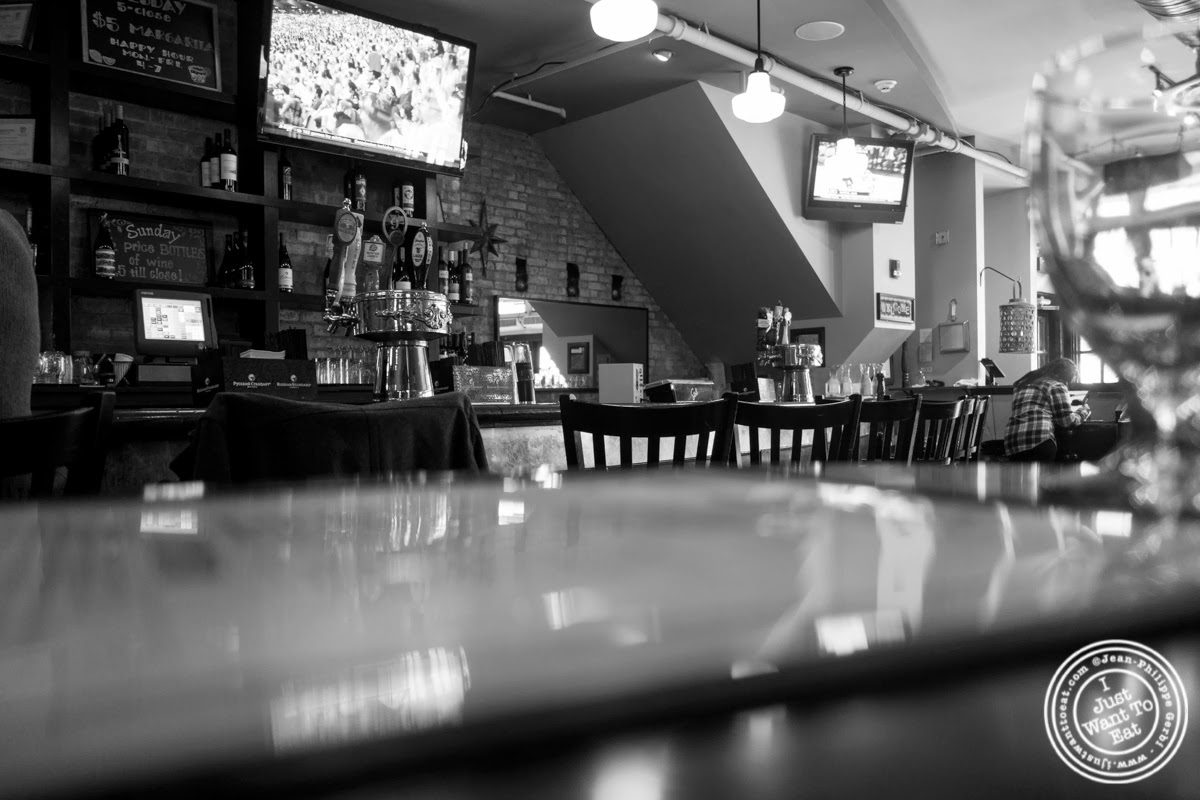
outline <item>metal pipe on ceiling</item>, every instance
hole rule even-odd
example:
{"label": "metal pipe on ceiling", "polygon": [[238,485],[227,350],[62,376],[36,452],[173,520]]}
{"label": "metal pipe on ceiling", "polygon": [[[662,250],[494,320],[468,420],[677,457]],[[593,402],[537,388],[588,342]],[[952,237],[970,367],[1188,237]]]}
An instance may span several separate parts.
{"label": "metal pipe on ceiling", "polygon": [[[1030,175],[1028,170],[1010,163],[997,155],[980,150],[965,142],[941,131],[927,123],[873,104],[858,95],[845,97],[847,108],[884,125],[914,140],[918,145],[927,144],[949,152],[967,156],[986,165],[1027,181]],[[660,13],[656,29],[667,36],[695,45],[753,69],[757,54],[734,43],[694,27],[674,16]],[[841,88],[823,82],[791,68],[764,54],[764,67],[769,74],[797,88],[841,105],[843,101]]]}
{"label": "metal pipe on ceiling", "polygon": [[508,92],[498,91],[491,96],[511,102],[524,105],[559,115],[565,120],[567,111],[563,108],[539,102],[534,100],[530,97],[524,97],[507,93]]}

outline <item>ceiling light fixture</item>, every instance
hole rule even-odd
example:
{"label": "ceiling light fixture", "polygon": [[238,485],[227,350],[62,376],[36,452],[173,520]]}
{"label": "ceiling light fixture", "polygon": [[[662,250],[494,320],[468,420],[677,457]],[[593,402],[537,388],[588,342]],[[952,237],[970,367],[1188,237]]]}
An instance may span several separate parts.
{"label": "ceiling light fixture", "polygon": [[847,117],[847,93],[846,78],[854,72],[853,67],[843,66],[835,69],[834,74],[842,79],[842,134],[835,144],[834,151],[827,159],[827,164],[832,170],[834,176],[844,179],[852,178],[863,173],[865,156],[859,153],[854,139],[849,135]]}
{"label": "ceiling light fixture", "polygon": [[661,62],[666,62],[670,61],[674,54],[670,49],[660,49],[654,51],[652,55]]}
{"label": "ceiling light fixture", "polygon": [[622,42],[631,41],[648,35],[654,31],[658,22],[658,6],[654,0],[599,0],[591,6],[590,17],[594,32],[601,37],[614,41]]}
{"label": "ceiling light fixture", "polygon": [[761,44],[761,0],[756,0],[757,24],[757,53],[754,70],[748,77],[744,91],[733,98],[732,109],[735,116],[743,121],[751,123],[769,122],[779,117],[783,112],[786,101],[782,92],[777,92],[773,89],[769,75],[764,68]]}
{"label": "ceiling light fixture", "polygon": [[837,22],[831,21],[813,21],[800,26],[794,31],[797,38],[808,41],[827,41],[841,36],[845,30],[845,26]]}

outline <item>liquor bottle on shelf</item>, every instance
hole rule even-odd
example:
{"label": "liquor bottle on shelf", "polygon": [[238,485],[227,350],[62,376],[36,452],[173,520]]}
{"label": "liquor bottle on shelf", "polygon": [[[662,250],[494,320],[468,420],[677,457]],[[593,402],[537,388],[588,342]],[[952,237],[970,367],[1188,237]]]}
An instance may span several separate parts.
{"label": "liquor bottle on shelf", "polygon": [[107,151],[105,143],[107,124],[107,111],[102,109],[98,118],[98,129],[92,140],[93,170],[99,171],[103,171],[105,167],[107,159]]}
{"label": "liquor bottle on shelf", "polygon": [[256,270],[250,240],[249,232],[242,232],[242,254],[237,284],[237,288],[252,290],[256,288],[255,277]]}
{"label": "liquor bottle on shelf", "polygon": [[220,287],[227,286],[230,267],[234,253],[234,243],[233,234],[225,234],[225,248],[223,257],[220,265],[214,277],[213,285]]}
{"label": "liquor bottle on shelf", "polygon": [[278,281],[279,291],[285,293],[289,293],[293,292],[293,269],[289,254],[284,242],[283,234],[279,233],[279,239],[278,268]]}
{"label": "liquor bottle on shelf", "polygon": [[439,246],[438,277],[436,291],[444,295],[448,292],[449,286],[449,266],[446,257],[446,250],[445,246]]}
{"label": "liquor bottle on shelf", "polygon": [[224,133],[224,144],[220,154],[220,174],[221,188],[235,193],[238,189],[238,156],[232,142],[231,131],[227,128]]}
{"label": "liquor bottle on shelf", "polygon": [[221,170],[220,157],[223,146],[223,139],[220,131],[215,131],[213,148],[210,152],[210,177],[211,179],[210,188],[221,188]]}
{"label": "liquor bottle on shelf", "polygon": [[461,276],[460,287],[461,295],[460,302],[469,305],[474,305],[475,301],[475,297],[473,283],[473,271],[468,258],[464,258],[461,270]]}
{"label": "liquor bottle on shelf", "polygon": [[115,175],[126,176],[130,175],[130,132],[123,118],[123,105],[118,105],[110,137],[112,149],[111,153],[112,171]]}
{"label": "liquor bottle on shelf", "polygon": [[451,251],[451,256],[449,281],[449,285],[447,293],[447,298],[450,303],[458,303],[460,298],[460,290],[459,273],[456,262],[457,262],[456,251]]}
{"label": "liquor bottle on shelf", "polygon": [[280,199],[289,200],[293,200],[292,173],[292,166],[286,155],[286,150],[281,148],[278,163],[278,186]]}
{"label": "liquor bottle on shelf", "polygon": [[116,250],[115,245],[108,230],[108,221],[107,214],[101,214],[98,233],[94,245],[94,272],[97,277],[111,279],[116,277],[116,267],[115,258]]}
{"label": "liquor bottle on shelf", "polygon": [[408,291],[413,288],[411,270],[405,255],[407,249],[402,245],[395,249],[392,277],[392,288],[401,291]]}
{"label": "liquor bottle on shelf", "polygon": [[367,206],[367,180],[366,175],[360,165],[352,161],[343,177],[343,187],[344,197],[351,202],[351,210],[365,214]]}
{"label": "liquor bottle on shelf", "polygon": [[200,174],[200,186],[206,188],[210,187],[212,183],[211,168],[211,160],[213,145],[212,137],[206,137],[204,150],[199,162]]}
{"label": "liquor bottle on shelf", "polygon": [[355,182],[355,170],[353,161],[348,161],[347,169],[343,175],[343,195],[344,199],[350,202],[351,210],[354,206]]}
{"label": "liquor bottle on shelf", "polygon": [[31,205],[26,211],[26,230],[27,238],[31,251],[33,265],[36,271],[38,264],[38,247],[33,230],[33,213]]}

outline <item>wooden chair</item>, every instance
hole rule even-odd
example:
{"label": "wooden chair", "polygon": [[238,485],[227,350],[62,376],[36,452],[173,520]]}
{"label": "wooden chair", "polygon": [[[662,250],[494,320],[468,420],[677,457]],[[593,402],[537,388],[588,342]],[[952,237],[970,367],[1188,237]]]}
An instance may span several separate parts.
{"label": "wooden chair", "polygon": [[982,439],[987,413],[990,403],[990,397],[986,396],[976,397],[973,411],[963,426],[962,447],[960,454],[960,458],[963,463],[978,462],[980,459]]}
{"label": "wooden chair", "polygon": [[948,402],[923,402],[918,416],[916,440],[913,461],[950,464],[961,432],[966,401],[962,399]]}
{"label": "wooden chair", "polygon": [[63,490],[65,495],[75,496],[100,493],[116,397],[114,392],[94,392],[85,396],[79,409],[0,420],[0,480],[31,475],[30,497],[52,496],[56,472],[59,467],[67,467],[67,479]]}
{"label": "wooden chair", "polygon": [[[917,396],[909,399],[869,402],[863,403],[860,415],[860,423],[853,451],[863,461],[901,462],[906,465],[911,464],[916,440],[916,425],[923,398]],[[859,441],[862,425],[868,425],[867,453],[861,456],[861,445]]]}
{"label": "wooden chair", "polygon": [[[627,469],[633,467],[633,442],[634,438],[647,440],[647,467],[660,467],[659,449],[662,437],[674,437],[672,465],[680,466],[694,459],[696,464],[725,465],[734,437],[734,421],[738,406],[737,395],[730,393],[722,400],[704,403],[688,403],[645,406],[618,406],[579,401],[566,396],[560,397],[561,418],[568,469],[584,469],[582,433],[592,434],[592,448],[595,470],[607,469],[605,436],[619,439],[620,468]],[[693,459],[689,459],[687,452],[688,439],[697,436],[697,448]],[[712,441],[711,458],[709,454],[710,437]]]}
{"label": "wooden chair", "polygon": [[[842,461],[852,460],[862,401],[860,395],[852,395],[849,399],[808,406],[746,403],[738,403],[736,424],[749,427],[749,452],[751,465],[760,465],[762,461],[759,430],[769,431],[770,464],[777,465],[781,460],[781,432],[787,430],[792,431],[791,463],[798,464],[803,462],[803,432],[812,431],[812,441],[809,462]],[[736,440],[730,462],[741,466],[741,448]]]}

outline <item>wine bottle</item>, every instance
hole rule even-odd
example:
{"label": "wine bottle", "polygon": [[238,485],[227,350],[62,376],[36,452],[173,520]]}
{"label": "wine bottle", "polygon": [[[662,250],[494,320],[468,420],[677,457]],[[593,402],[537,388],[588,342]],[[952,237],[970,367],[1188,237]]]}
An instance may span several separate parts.
{"label": "wine bottle", "polygon": [[104,139],[107,120],[107,112],[102,110],[98,116],[97,126],[97,131],[92,140],[93,170],[99,171],[103,170],[106,157],[106,152],[104,149]]}
{"label": "wine bottle", "polygon": [[99,230],[94,245],[94,270],[97,277],[112,279],[116,277],[115,246],[108,229],[108,221],[107,214],[102,214],[100,218]]}
{"label": "wine bottle", "polygon": [[243,289],[254,289],[256,285],[255,280],[255,274],[256,270],[253,255],[253,251],[250,245],[250,236],[248,232],[242,232],[242,239],[243,246],[237,287]]}
{"label": "wine bottle", "polygon": [[349,161],[347,169],[343,176],[343,193],[344,199],[350,202],[350,207],[354,209],[355,183],[355,166],[353,161]]}
{"label": "wine bottle", "polygon": [[113,169],[112,158],[113,147],[111,142],[112,126],[112,112],[106,107],[102,114],[102,127],[99,135],[98,150],[99,170],[106,173],[111,173]]}
{"label": "wine bottle", "polygon": [[436,288],[437,292],[444,295],[448,292],[449,286],[449,266],[446,257],[446,247],[442,245],[439,249],[438,276],[438,280]]}
{"label": "wine bottle", "polygon": [[210,187],[212,182],[211,171],[211,159],[213,144],[212,137],[206,137],[205,142],[204,150],[199,162],[200,172],[200,186],[205,188]]}
{"label": "wine bottle", "polygon": [[38,246],[33,231],[33,214],[31,205],[26,212],[26,230],[27,238],[31,251],[33,265],[36,271],[38,260]]}
{"label": "wine bottle", "polygon": [[292,181],[292,166],[287,158],[285,150],[281,148],[278,165],[278,179],[279,195],[280,199],[289,200],[293,200]]}
{"label": "wine bottle", "polygon": [[118,105],[116,115],[111,134],[113,173],[122,176],[128,176],[130,172],[130,132],[123,118],[123,105]]}
{"label": "wine bottle", "polygon": [[289,293],[293,292],[293,269],[289,254],[284,242],[282,232],[279,236],[278,271],[278,283],[280,292]]}
{"label": "wine bottle", "polygon": [[396,248],[395,252],[393,268],[393,288],[400,291],[408,291],[413,288],[412,281],[411,270],[406,258],[406,248],[402,245]]}
{"label": "wine bottle", "polygon": [[220,154],[223,149],[223,139],[220,131],[216,131],[214,138],[214,145],[210,157],[210,166],[211,188],[221,188]]}
{"label": "wine bottle", "polygon": [[460,293],[459,272],[458,274],[456,251],[451,251],[451,256],[449,282],[447,294],[447,298],[450,303],[459,303]]}
{"label": "wine bottle", "polygon": [[233,238],[233,234],[225,234],[225,248],[223,258],[214,278],[213,284],[219,287],[227,285],[227,279],[234,250]]}
{"label": "wine bottle", "polygon": [[220,174],[221,188],[235,193],[238,189],[238,156],[232,142],[231,131],[227,127],[224,134],[224,146],[220,154]]}
{"label": "wine bottle", "polygon": [[461,270],[462,274],[460,283],[461,297],[461,302],[469,305],[473,305],[475,301],[473,282],[473,271],[468,259],[464,258]]}

